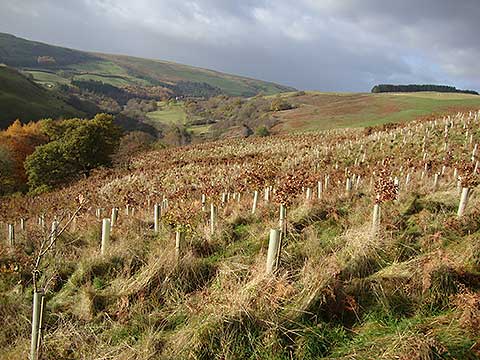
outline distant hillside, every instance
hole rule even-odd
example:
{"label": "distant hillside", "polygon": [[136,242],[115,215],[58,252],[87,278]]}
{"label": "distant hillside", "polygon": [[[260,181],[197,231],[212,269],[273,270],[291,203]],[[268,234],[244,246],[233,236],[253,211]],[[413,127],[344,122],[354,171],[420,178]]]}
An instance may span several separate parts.
{"label": "distant hillside", "polygon": [[324,130],[339,128],[359,128],[399,122],[406,122],[435,114],[439,115],[480,109],[480,97],[475,95],[452,93],[421,92],[417,93],[384,93],[380,94],[362,93],[327,93],[308,91],[295,92],[247,99],[221,96],[202,101],[194,101],[178,102],[174,104],[159,103],[158,109],[147,114],[149,124],[159,127],[174,123],[186,125],[188,129],[194,133],[212,137],[230,134],[233,129],[239,129],[244,124],[255,131],[265,126],[273,133],[285,133]]}
{"label": "distant hillside", "polygon": [[57,94],[42,87],[10,67],[0,66],[0,129],[5,128],[18,117],[23,121],[37,120],[41,118],[54,117],[52,118],[82,115],[84,114],[69,105]]}
{"label": "distant hillside", "polygon": [[475,95],[479,95],[478,92],[471,90],[462,90],[452,86],[438,85],[415,85],[417,84],[403,85],[380,84],[373,87],[371,91],[372,93],[395,92],[431,92],[454,93],[462,93]]}
{"label": "distant hillside", "polygon": [[44,67],[65,66],[95,60],[92,55],[74,50],[49,45],[16,37],[10,34],[0,33],[0,62],[15,67]]}
{"label": "distant hillside", "polygon": [[289,110],[276,112],[275,117],[279,124],[272,129],[276,132],[306,131],[353,127],[365,127],[398,122],[405,122],[434,114],[440,115],[446,113],[475,110],[480,109],[480,96],[456,93],[423,92],[413,93],[380,93],[376,94],[364,93],[326,93],[309,91],[289,94],[280,95],[295,108]]}
{"label": "distant hillside", "polygon": [[64,48],[27,40],[8,34],[0,33],[0,62],[18,68],[32,75],[35,81],[45,85],[52,86],[63,84],[69,84],[71,80],[98,80],[116,86],[162,86],[174,95],[187,96],[194,96],[210,92],[214,95],[221,93],[234,96],[253,96],[259,93],[270,94],[294,90],[293,88],[268,82],[170,62],[116,55],[98,54]]}

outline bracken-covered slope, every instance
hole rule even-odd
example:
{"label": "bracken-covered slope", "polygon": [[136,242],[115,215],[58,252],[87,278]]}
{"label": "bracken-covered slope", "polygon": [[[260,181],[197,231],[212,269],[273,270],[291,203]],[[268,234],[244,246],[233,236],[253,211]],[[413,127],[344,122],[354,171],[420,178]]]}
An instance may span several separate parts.
{"label": "bracken-covered slope", "polygon": [[[8,359],[26,358],[30,345],[32,285],[32,264],[40,249],[42,215],[47,229],[56,216],[65,230],[42,260],[37,287],[47,287],[41,359],[75,358],[166,359],[478,359],[480,355],[480,199],[477,194],[479,179],[480,112],[430,120],[416,121],[385,130],[347,130],[224,141],[140,154],[125,168],[103,170],[67,188],[38,196],[7,199],[0,204],[0,221],[16,225],[17,236],[12,246],[0,247],[0,315],[4,321],[0,331],[0,357]],[[279,204],[287,208],[280,251],[275,273],[265,274],[270,229],[279,227]],[[100,251],[100,218],[109,218],[112,207],[119,207],[118,217],[102,255]],[[464,213],[457,211],[462,188],[471,189]],[[154,203],[162,204],[159,231],[153,231]],[[26,232],[19,229],[19,218],[27,219]],[[68,225],[66,219],[81,205],[80,211]],[[372,220],[373,208],[380,209],[376,223]],[[209,211],[211,203],[215,209],[212,224]],[[260,192],[253,212],[254,192]]]}
{"label": "bracken-covered slope", "polygon": [[70,117],[83,115],[84,114],[66,103],[62,96],[52,91],[50,91],[37,84],[14,69],[6,66],[0,66],[0,129],[5,128],[17,118],[23,121],[37,120],[44,118]]}
{"label": "bracken-covered slope", "polygon": [[72,79],[81,80],[99,80],[117,86],[128,85],[151,86],[173,85],[182,82],[205,84],[219,89],[221,93],[237,96],[253,96],[259,93],[271,94],[293,90],[293,88],[268,82],[170,62],[115,55],[91,53],[54,46],[19,38],[9,34],[0,33],[0,62],[15,67],[21,68],[32,74],[36,81],[53,85],[64,83]]}

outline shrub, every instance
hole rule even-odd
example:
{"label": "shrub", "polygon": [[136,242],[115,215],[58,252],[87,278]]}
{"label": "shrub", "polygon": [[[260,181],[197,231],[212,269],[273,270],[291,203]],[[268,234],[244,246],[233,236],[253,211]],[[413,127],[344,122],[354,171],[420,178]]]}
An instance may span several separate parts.
{"label": "shrub", "polygon": [[285,100],[279,97],[276,97],[271,103],[270,110],[275,112],[276,111],[280,111],[289,110],[293,108],[293,106]]}
{"label": "shrub", "polygon": [[270,132],[266,126],[261,126],[257,128],[255,133],[256,135],[261,137],[265,137],[270,135]]}

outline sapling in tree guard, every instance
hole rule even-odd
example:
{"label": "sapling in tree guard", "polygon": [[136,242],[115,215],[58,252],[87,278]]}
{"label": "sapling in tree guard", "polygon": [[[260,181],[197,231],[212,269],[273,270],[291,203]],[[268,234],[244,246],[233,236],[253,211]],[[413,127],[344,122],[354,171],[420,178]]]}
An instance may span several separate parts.
{"label": "sapling in tree guard", "polygon": [[433,187],[433,191],[436,191],[438,189],[439,177],[440,176],[439,173],[435,173],[434,176]]}
{"label": "sapling in tree guard", "polygon": [[[46,254],[55,246],[55,242],[58,238],[67,228],[83,207],[86,202],[82,194],[77,198],[79,205],[75,212],[68,218],[62,228],[60,229],[61,220],[57,222],[55,228],[41,240],[37,255],[34,263],[32,273],[33,293],[32,326],[31,339],[30,360],[38,360],[38,351],[40,344],[40,333],[43,305],[44,288],[39,286],[39,278],[42,261]],[[54,230],[56,234],[52,234]]]}
{"label": "sapling in tree guard", "polygon": [[210,210],[210,233],[212,236],[215,232],[216,223],[217,219],[217,208],[214,203],[211,203]]}
{"label": "sapling in tree guard", "polygon": [[51,241],[54,246],[55,246],[58,234],[58,229],[59,223],[56,218],[52,223],[51,228]]}
{"label": "sapling in tree guard", "polygon": [[185,233],[180,230],[177,230],[175,234],[175,252],[177,259],[179,259],[181,255],[181,253],[182,245],[184,241]]}
{"label": "sapling in tree guard", "polygon": [[163,221],[171,230],[175,232],[175,249],[176,257],[179,258],[182,250],[185,234],[192,231],[195,223],[198,224],[203,215],[195,205],[189,202],[179,201],[173,202],[172,200],[170,209],[162,216]]}
{"label": "sapling in tree guard", "polygon": [[352,188],[352,181],[350,177],[347,177],[346,182],[346,187],[345,185],[346,193],[348,196],[351,192]]}
{"label": "sapling in tree guard", "polygon": [[464,162],[459,169],[459,183],[462,190],[461,191],[460,200],[457,213],[458,218],[464,215],[472,189],[479,184],[477,169],[470,163]]}
{"label": "sapling in tree guard", "polygon": [[323,189],[322,182],[320,179],[317,183],[317,199],[320,200],[322,199]]}
{"label": "sapling in tree guard", "polygon": [[269,240],[266,267],[266,274],[271,274],[275,270],[278,259],[278,255],[280,246],[280,231],[277,229],[270,229]]}
{"label": "sapling in tree guard", "polygon": [[311,201],[312,199],[312,190],[309,186],[306,190],[306,198],[307,202]]}
{"label": "sapling in tree guard", "polygon": [[14,224],[8,224],[8,242],[9,246],[13,247],[15,242],[15,235]]}
{"label": "sapling in tree guard", "polygon": [[118,209],[117,207],[113,207],[111,211],[111,219],[110,217],[111,224],[112,229],[115,225],[117,221],[118,215]]}
{"label": "sapling in tree guard", "polygon": [[[371,232],[373,237],[377,237],[380,227],[381,214],[382,204],[388,201],[395,200],[397,196],[398,192],[398,187],[395,183],[391,178],[391,171],[388,170],[387,167],[384,167],[378,172],[374,187],[374,193],[375,195],[373,211]],[[387,164],[387,161],[384,162]]]}
{"label": "sapling in tree guard", "polygon": [[252,214],[255,214],[258,202],[258,192],[256,189],[254,192],[252,207]]}
{"label": "sapling in tree guard", "polygon": [[287,226],[286,221],[286,206],[282,204],[280,204],[279,221],[279,226],[282,233],[283,235],[284,233],[285,235]]}
{"label": "sapling in tree guard", "polygon": [[101,245],[101,255],[104,255],[107,249],[110,237],[111,226],[110,219],[106,218],[105,217],[102,221]]}
{"label": "sapling in tree guard", "polygon": [[270,200],[270,187],[266,187],[264,190],[264,200],[267,204]]}
{"label": "sapling in tree guard", "polygon": [[32,320],[31,325],[32,325],[31,334],[30,360],[38,360],[38,350],[40,346],[41,318],[43,317],[41,313],[42,311],[42,305],[44,297],[44,293],[43,290],[35,290],[33,296],[32,316]]}
{"label": "sapling in tree guard", "polygon": [[280,207],[280,226],[278,244],[276,247],[277,254],[275,260],[277,262],[279,261],[282,244],[282,242],[286,234],[287,208],[289,206],[293,203],[294,198],[301,190],[301,183],[305,182],[306,178],[304,172],[293,172],[284,175],[279,181],[279,184],[276,190],[274,200]]}

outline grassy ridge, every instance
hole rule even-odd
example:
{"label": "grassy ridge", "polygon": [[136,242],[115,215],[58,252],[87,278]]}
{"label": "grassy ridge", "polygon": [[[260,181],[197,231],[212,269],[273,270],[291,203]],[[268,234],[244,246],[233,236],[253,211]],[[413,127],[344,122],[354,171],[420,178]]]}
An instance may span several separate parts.
{"label": "grassy ridge", "polygon": [[287,91],[292,91],[291,87],[284,86],[269,82],[227,74],[211,70],[193,67],[185,65],[165,61],[145,59],[127,56],[100,54],[95,54],[126,68],[131,72],[145,78],[149,78],[154,81],[169,82],[187,81],[204,82],[221,89],[225,94],[233,96],[253,96],[258,93],[271,94]]}
{"label": "grassy ridge", "polygon": [[273,129],[280,132],[321,130],[334,128],[357,127],[364,127],[396,122],[405,122],[434,113],[438,113],[480,109],[480,96],[463,94],[425,93],[371,94],[367,93],[333,93],[307,92],[299,97],[295,94],[283,94],[296,108],[291,110],[280,112],[276,116],[281,122]]}
{"label": "grassy ridge", "polygon": [[17,37],[10,34],[0,33],[0,62],[15,67],[27,67],[38,66],[38,57],[45,56],[49,56],[54,58],[57,66],[63,66],[96,60],[94,56],[87,53],[65,48],[28,40]]}
{"label": "grassy ridge", "polygon": [[18,118],[24,121],[37,120],[41,118],[55,117],[70,117],[82,115],[79,111],[66,103],[59,95],[40,86],[13,69],[5,66],[0,66],[0,128],[5,128],[13,121]]}
{"label": "grassy ridge", "polygon": [[[75,78],[100,80],[116,86],[131,85],[141,85],[146,86],[167,83],[173,84],[179,81],[202,82],[219,88],[225,94],[235,96],[252,96],[260,93],[271,94],[286,91],[293,91],[291,87],[284,86],[269,82],[219,72],[165,61],[145,59],[127,56],[91,53],[54,46],[22,39],[9,34],[0,33],[0,63],[4,63],[14,67],[28,68],[28,71],[43,69],[55,72],[59,76],[65,79]],[[38,57],[47,56],[55,59],[55,64],[46,64],[38,63]],[[50,77],[47,82],[62,83],[62,80]],[[45,75],[36,74],[40,83],[45,82]]]}

